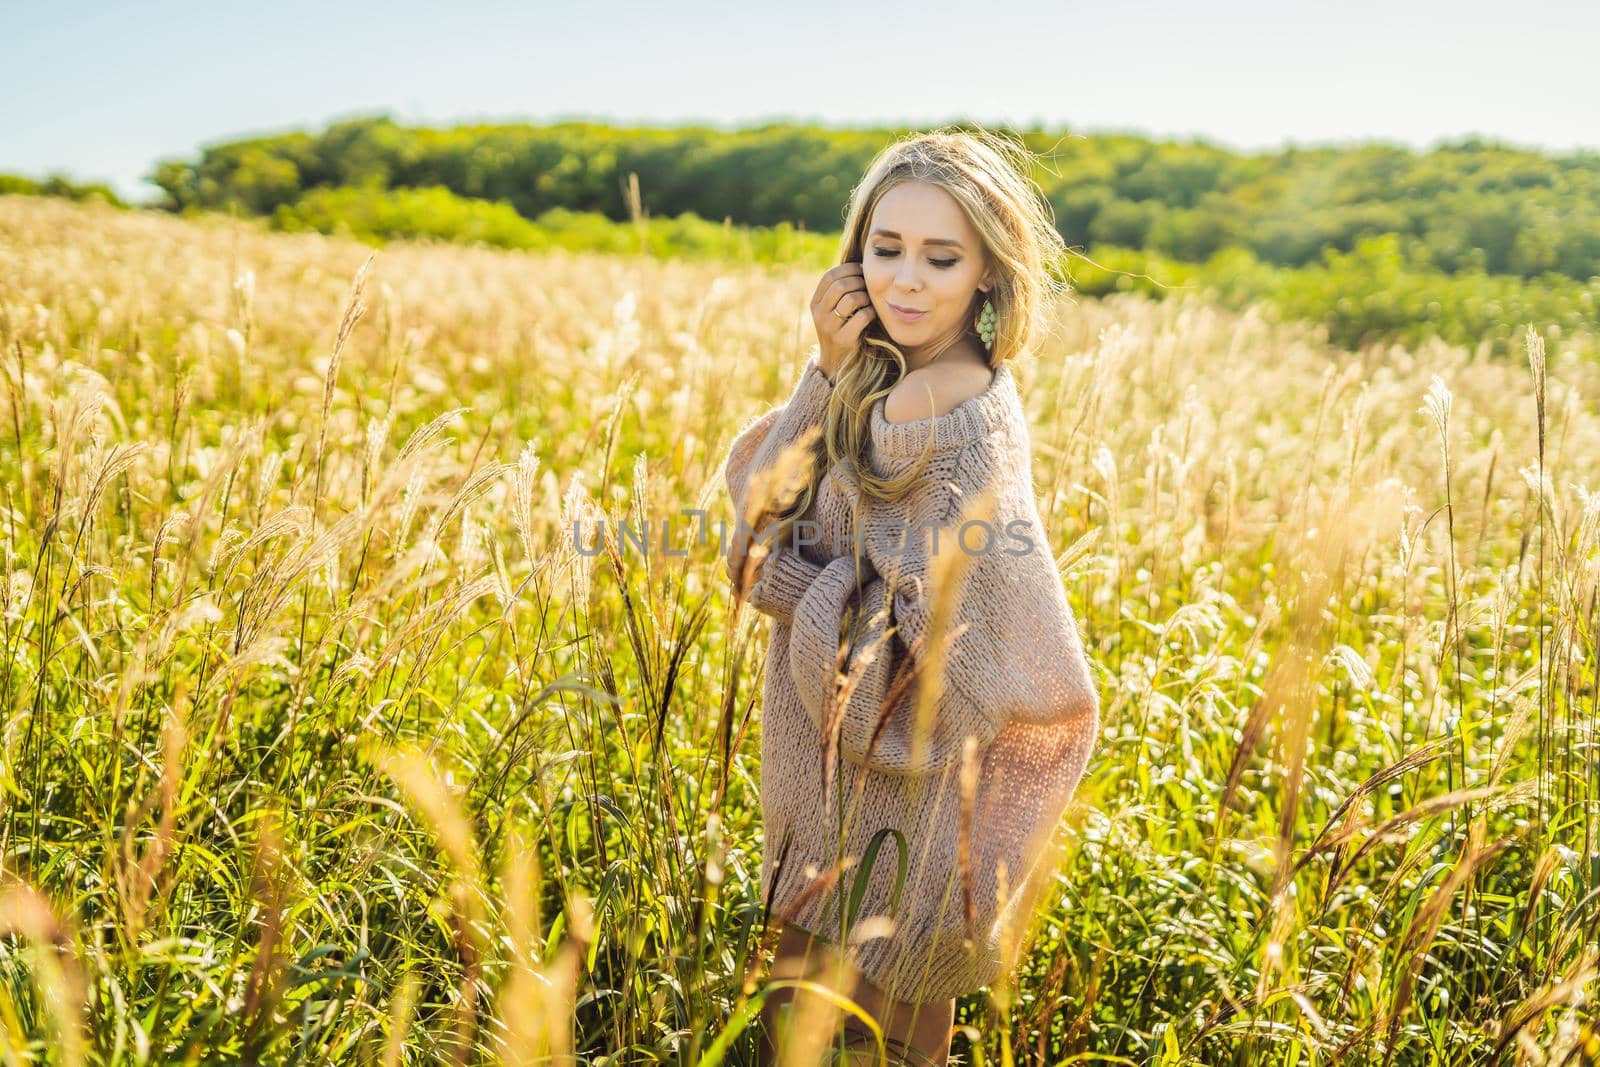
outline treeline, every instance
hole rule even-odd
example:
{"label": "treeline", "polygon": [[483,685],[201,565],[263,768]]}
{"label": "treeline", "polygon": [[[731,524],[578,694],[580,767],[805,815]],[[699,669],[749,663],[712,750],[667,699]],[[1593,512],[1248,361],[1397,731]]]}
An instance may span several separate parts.
{"label": "treeline", "polygon": [[[1408,265],[1395,234],[1362,239],[1351,253],[1328,251],[1319,263],[1292,268],[1266,263],[1244,248],[1225,249],[1195,264],[1151,252],[1102,244],[1069,256],[1060,267],[1077,293],[1092,297],[1126,290],[1160,298],[1191,291],[1233,308],[1265,300],[1285,316],[1324,323],[1331,342],[1350,348],[1380,338],[1415,344],[1430,336],[1468,345],[1487,343],[1493,352],[1516,352],[1522,343],[1521,324],[1533,321],[1554,340],[1592,335],[1600,313],[1600,276],[1585,282],[1554,276],[1536,282],[1469,269],[1449,274]],[[459,197],[441,187],[422,189],[321,189],[273,213],[272,224],[279,230],[343,233],[374,243],[401,237],[476,242],[513,249],[580,251],[813,265],[820,271],[830,265],[838,247],[838,234],[803,231],[784,223],[769,228],[712,223],[693,214],[616,223],[599,213],[552,208],[529,221],[505,204]]]}
{"label": "treeline", "polygon": [[[1351,253],[1363,239],[1393,234],[1404,264],[1423,270],[1586,280],[1600,273],[1600,152],[1556,156],[1468,138],[1424,152],[1393,146],[1330,147],[1241,154],[1197,141],[1167,142],[1121,134],[1083,135],[1033,129],[1016,132],[1044,161],[1036,177],[1050,201],[1063,236],[1074,246],[1116,245],[1198,263],[1228,249],[1243,249],[1265,264],[1290,267],[1320,263],[1325,253]],[[636,207],[652,217],[684,215],[762,228],[787,223],[804,230],[837,231],[851,189],[876,151],[903,129],[842,130],[774,124],[745,130],[629,128],[583,123],[415,128],[379,116],[338,122],[319,133],[303,131],[211,145],[194,160],[163,160],[150,175],[171,210],[215,209],[269,216],[319,190],[346,188],[381,190],[439,188],[471,200],[506,203],[525,220],[557,208],[626,221]]]}
{"label": "treeline", "polygon": [[0,195],[7,194],[53,196],[79,201],[99,199],[117,207],[129,206],[107,185],[102,183],[81,183],[75,182],[60,174],[53,174],[41,179],[33,179],[19,175],[0,173]]}
{"label": "treeline", "polygon": [[[1196,144],[1159,143],[1123,135],[1066,138],[1029,130],[1022,135],[1047,164],[1037,175],[1073,252],[1061,266],[1077,292],[1089,296],[1132,290],[1158,297],[1196,291],[1231,307],[1264,300],[1282,315],[1324,323],[1333,342],[1350,348],[1380,338],[1415,344],[1428,336],[1515,354],[1524,322],[1600,354],[1600,244],[1596,221],[1597,154],[1557,158],[1469,141],[1422,154],[1387,148],[1316,149],[1243,156]],[[511,249],[589,251],[827,266],[835,253],[845,200],[874,153],[901,130],[833,131],[779,125],[744,131],[628,129],[587,124],[407,129],[381,118],[338,123],[321,134],[297,133],[210,146],[196,162],[164,161],[151,175],[166,193],[165,210],[262,214],[277,230],[346,233],[372,243],[399,238],[475,242]],[[122,202],[104,186],[0,176],[0,191]],[[1541,247],[1558,267],[1529,274]]]}
{"label": "treeline", "polygon": [[837,250],[839,235],[801,231],[785,223],[772,227],[749,227],[708,221],[689,213],[667,218],[643,218],[627,223],[614,221],[597,212],[550,208],[529,220],[505,203],[461,197],[442,187],[406,188],[391,190],[341,187],[314,190],[291,205],[280,205],[270,218],[274,228],[288,232],[343,233],[374,244],[393,239],[426,239],[485,244],[502,248],[540,251],[555,248],[578,251],[779,263],[811,260],[820,263]]}

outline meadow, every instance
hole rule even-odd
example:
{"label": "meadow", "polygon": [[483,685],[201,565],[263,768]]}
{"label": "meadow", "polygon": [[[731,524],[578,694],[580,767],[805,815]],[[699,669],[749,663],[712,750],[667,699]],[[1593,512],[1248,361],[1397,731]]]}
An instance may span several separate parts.
{"label": "meadow", "polygon": [[[785,396],[808,349],[814,268],[397,241],[384,247],[220,217],[175,218],[53,199],[0,195],[0,931],[0,1057],[7,1063],[751,1063],[764,993],[757,758],[763,618],[731,603],[716,541],[677,535],[682,554],[578,550],[571,524],[729,513],[718,464],[738,427]],[[1105,732],[1058,840],[1062,858],[1015,980],[959,1002],[955,1051],[970,1063],[1581,1063],[1600,1059],[1594,1008],[1600,917],[1600,718],[1596,658],[1600,363],[1530,326],[1514,359],[1436,340],[1338,349],[1323,328],[1179,298],[1117,293],[1062,302],[1051,334],[1018,372],[1032,423],[1038,498],[1100,688]]]}

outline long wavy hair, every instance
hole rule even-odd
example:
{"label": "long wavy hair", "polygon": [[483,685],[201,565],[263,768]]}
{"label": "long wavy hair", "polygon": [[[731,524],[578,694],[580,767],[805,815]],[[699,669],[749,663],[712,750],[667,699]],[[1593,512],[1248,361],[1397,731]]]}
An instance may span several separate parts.
{"label": "long wavy hair", "polygon": [[[993,283],[988,293],[975,290],[966,316],[967,336],[976,337],[975,319],[985,297],[993,303],[996,321],[993,342],[987,349],[989,366],[995,369],[1024,353],[1042,326],[1052,300],[1069,287],[1059,271],[1064,245],[1049,204],[1030,175],[1035,156],[1019,141],[980,129],[947,127],[903,138],[880,151],[852,192],[837,262],[863,262],[867,229],[876,205],[887,192],[901,183],[919,181],[936,185],[954,196],[980,237]],[[818,482],[837,464],[857,491],[889,502],[902,497],[923,476],[931,455],[933,434],[914,468],[897,476],[878,477],[866,461],[872,406],[908,373],[904,353],[890,339],[880,320],[874,318],[837,372],[812,454],[811,470],[793,503],[776,520],[785,530],[809,510]]]}

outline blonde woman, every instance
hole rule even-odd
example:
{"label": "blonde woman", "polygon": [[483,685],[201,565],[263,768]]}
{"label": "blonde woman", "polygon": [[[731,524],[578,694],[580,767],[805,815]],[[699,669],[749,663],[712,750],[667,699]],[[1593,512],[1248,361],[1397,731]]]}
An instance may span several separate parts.
{"label": "blonde woman", "polygon": [[[778,935],[772,976],[794,976],[818,959],[845,960],[855,983],[843,991],[883,1027],[898,1060],[946,1063],[956,999],[1010,973],[1037,896],[1053,872],[1041,858],[1083,772],[1099,730],[1099,700],[1033,494],[1030,437],[1012,365],[1026,350],[1057,287],[1047,267],[1061,244],[1018,144],[984,132],[940,131],[906,138],[882,151],[852,194],[838,265],[823,274],[810,305],[818,339],[787,402],[748,423],[731,445],[723,470],[738,521],[725,558],[735,595],[771,619],[761,726],[762,890]],[[809,1000],[790,987],[772,990],[764,1006],[762,1056],[770,1063],[789,1019]],[[847,1043],[868,1032],[846,1014]]]}

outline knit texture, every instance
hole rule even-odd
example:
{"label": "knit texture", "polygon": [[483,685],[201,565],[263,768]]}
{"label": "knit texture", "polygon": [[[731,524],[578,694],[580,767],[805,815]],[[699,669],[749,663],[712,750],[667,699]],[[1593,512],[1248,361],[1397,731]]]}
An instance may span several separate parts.
{"label": "knit texture", "polygon": [[[858,493],[848,472],[835,464],[819,484],[801,525],[763,559],[745,598],[771,621],[762,692],[760,795],[765,835],[761,866],[761,890],[774,916],[839,945],[865,976],[898,1000],[935,1001],[980,989],[1014,967],[1039,895],[1053,877],[1049,845],[1100,732],[1099,700],[1033,492],[1030,436],[1011,369],[1001,365],[986,390],[943,415],[895,425],[884,418],[882,397],[871,407],[869,464],[880,477],[912,470],[932,434],[933,458],[909,494],[890,504]],[[787,402],[750,421],[733,440],[722,469],[737,520],[745,517],[752,477],[821,420],[833,386],[817,367],[814,348]],[[937,646],[944,648],[942,672],[918,671],[906,685],[902,671]],[[969,735],[977,742],[971,762],[970,811],[963,811],[963,745]],[[921,731],[916,726],[920,685],[933,685],[937,698]],[[957,526],[981,495],[994,503],[982,525]],[[934,596],[953,600],[948,626],[932,632]],[[950,591],[933,589],[955,562]],[[841,861],[844,867],[831,887],[823,877]],[[804,524],[814,524],[816,544],[807,544]]]}

